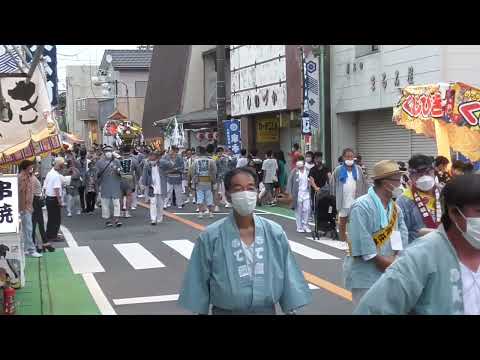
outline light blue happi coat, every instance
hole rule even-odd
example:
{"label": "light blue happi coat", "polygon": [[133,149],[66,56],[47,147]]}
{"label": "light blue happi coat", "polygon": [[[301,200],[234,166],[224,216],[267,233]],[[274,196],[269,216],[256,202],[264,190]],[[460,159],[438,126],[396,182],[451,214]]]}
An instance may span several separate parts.
{"label": "light blue happi coat", "polygon": [[254,215],[255,227],[255,239],[254,244],[255,262],[252,277],[247,268],[246,258],[241,245],[239,231],[232,214],[212,224],[200,235],[195,244],[184,280],[179,299],[179,304],[194,313],[208,314],[210,305],[220,309],[239,314],[252,313],[275,314],[275,304],[280,303],[282,311],[286,313],[304,306],[311,302],[312,295],[290,249],[286,235],[281,226],[267,219]]}
{"label": "light blue happi coat", "polygon": [[375,284],[363,297],[353,314],[389,314],[458,315],[464,314],[464,310],[460,264],[457,254],[441,225],[437,230],[420,238],[408,247],[402,256],[392,264]]}
{"label": "light blue happi coat", "polygon": [[[389,240],[378,250],[372,236],[377,232],[384,227],[381,223],[381,217],[370,194],[366,194],[356,199],[352,205],[348,225],[348,237],[351,243],[351,256],[345,256],[343,268],[345,280],[345,287],[350,290],[353,289],[368,289],[379,279],[382,273],[377,267],[374,259],[366,261],[361,257],[365,255],[377,254],[381,256],[390,256],[395,255]],[[392,201],[389,207],[397,206],[398,212],[397,225],[396,223],[395,230],[400,232],[404,250],[408,244],[408,231],[404,222],[403,214],[400,208]],[[390,221],[390,210],[387,214],[387,220]]]}

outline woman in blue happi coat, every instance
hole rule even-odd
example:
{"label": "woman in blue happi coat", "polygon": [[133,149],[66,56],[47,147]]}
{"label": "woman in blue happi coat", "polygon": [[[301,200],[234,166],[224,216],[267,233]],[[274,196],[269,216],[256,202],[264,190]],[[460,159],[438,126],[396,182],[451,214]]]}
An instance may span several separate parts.
{"label": "woman in blue happi coat", "polygon": [[208,314],[212,305],[212,314],[275,314],[275,305],[279,304],[284,313],[292,313],[311,302],[311,293],[290,249],[286,235],[281,226],[274,222],[253,214],[256,205],[258,180],[256,174],[248,168],[237,168],[226,174],[224,179],[227,199],[232,205],[233,211],[231,215],[212,224],[200,235],[195,244],[185,277],[179,299],[179,304],[194,313]]}

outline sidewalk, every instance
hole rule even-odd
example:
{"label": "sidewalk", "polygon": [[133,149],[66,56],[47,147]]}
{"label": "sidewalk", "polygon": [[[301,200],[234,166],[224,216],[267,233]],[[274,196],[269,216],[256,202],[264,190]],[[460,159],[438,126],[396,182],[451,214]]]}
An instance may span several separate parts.
{"label": "sidewalk", "polygon": [[59,248],[54,253],[44,253],[42,258],[39,259],[27,257],[25,271],[26,280],[25,287],[16,291],[17,315],[101,315],[81,275],[74,274],[63,249]]}

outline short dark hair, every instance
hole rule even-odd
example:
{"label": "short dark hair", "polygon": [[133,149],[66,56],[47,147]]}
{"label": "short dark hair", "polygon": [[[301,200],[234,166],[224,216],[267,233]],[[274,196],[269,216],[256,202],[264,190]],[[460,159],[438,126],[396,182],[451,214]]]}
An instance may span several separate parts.
{"label": "short dark hair", "polygon": [[34,162],[29,160],[23,160],[19,165],[19,169],[22,171],[27,169],[30,166],[34,165]]}
{"label": "short dark hair", "polygon": [[199,146],[197,147],[198,153],[202,154],[202,155],[206,153],[206,151],[205,147],[201,146]]}
{"label": "short dark hair", "polygon": [[436,167],[444,165],[448,165],[450,162],[446,157],[442,156],[437,156],[435,160],[435,165]]}
{"label": "short dark hair", "polygon": [[313,159],[314,153],[311,151],[307,151],[305,155],[307,156],[311,156]]}
{"label": "short dark hair", "polygon": [[215,145],[213,144],[208,144],[206,148],[206,151],[209,153],[214,153],[215,151]]}
{"label": "short dark hair", "polygon": [[462,171],[465,170],[465,166],[464,162],[460,160],[457,160],[452,163],[452,170],[453,168],[456,169],[461,169]]}
{"label": "short dark hair", "polygon": [[273,153],[272,150],[268,150],[266,153],[267,156],[270,157],[271,157]]}
{"label": "short dark hair", "polygon": [[433,157],[422,154],[414,154],[408,162],[409,169],[415,169],[433,167],[434,162],[434,158]]}
{"label": "short dark hair", "polygon": [[171,151],[175,151],[178,152],[179,148],[175,145],[172,145],[170,149]]}
{"label": "short dark hair", "polygon": [[342,152],[342,156],[343,158],[346,154],[346,153],[350,152],[355,155],[355,153],[353,149],[349,148],[345,148]]}
{"label": "short dark hair", "polygon": [[254,179],[255,185],[257,188],[258,186],[258,177],[256,173],[251,169],[247,167],[239,167],[241,168],[236,168],[226,173],[224,179],[225,191],[229,191],[231,187],[231,182],[233,178],[234,177],[239,174],[246,174],[250,176]]}
{"label": "short dark hair", "polygon": [[219,153],[224,151],[224,148],[223,147],[219,147],[216,149],[216,153]]}
{"label": "short dark hair", "polygon": [[241,149],[241,155],[244,156],[247,154],[247,150],[245,149]]}
{"label": "short dark hair", "polygon": [[256,155],[257,157],[258,151],[255,149],[254,149],[251,151],[251,155],[255,157]]}
{"label": "short dark hair", "polygon": [[480,204],[480,174],[466,174],[454,178],[446,184],[441,193],[442,213],[442,223],[447,231],[452,223],[448,215],[448,208],[457,207],[462,210],[464,206]]}
{"label": "short dark hair", "polygon": [[323,153],[321,152],[315,152],[314,154],[314,158],[319,158],[317,157],[323,158]]}
{"label": "short dark hair", "polygon": [[298,143],[294,143],[296,144],[293,144],[293,148],[296,150],[299,150],[300,147]]}

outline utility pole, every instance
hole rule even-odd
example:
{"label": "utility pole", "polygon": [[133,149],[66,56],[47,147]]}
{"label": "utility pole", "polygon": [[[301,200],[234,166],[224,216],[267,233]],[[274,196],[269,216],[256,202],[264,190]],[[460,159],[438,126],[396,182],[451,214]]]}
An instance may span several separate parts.
{"label": "utility pole", "polygon": [[217,84],[217,121],[218,143],[223,144],[225,143],[224,131],[223,126],[223,121],[226,120],[226,97],[225,74],[225,69],[226,45],[217,45],[216,50]]}

